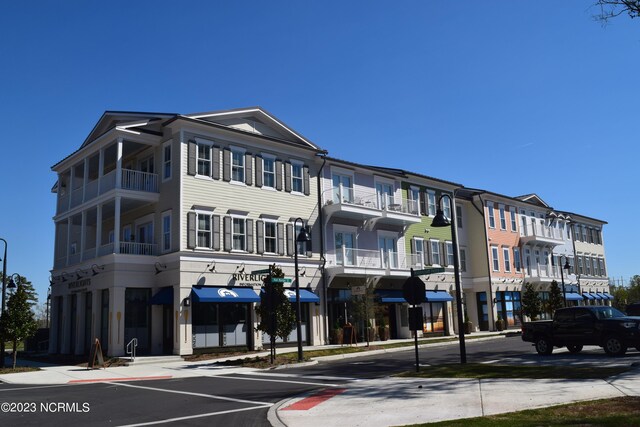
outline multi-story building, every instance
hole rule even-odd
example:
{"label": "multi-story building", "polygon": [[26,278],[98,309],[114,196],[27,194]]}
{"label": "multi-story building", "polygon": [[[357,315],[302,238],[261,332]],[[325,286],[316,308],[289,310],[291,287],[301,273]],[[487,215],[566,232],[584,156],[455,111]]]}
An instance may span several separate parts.
{"label": "multi-story building", "polygon": [[[409,337],[408,305],[402,296],[402,285],[410,275],[412,268],[418,270],[427,265],[453,265],[450,232],[436,229],[430,234],[428,228],[435,214],[436,198],[443,191],[450,192],[456,184],[395,169],[361,165],[329,157],[323,170],[321,187],[326,247],[326,279],[328,286],[328,321],[331,326],[354,321],[351,306],[352,289],[356,286],[367,288],[377,296],[377,321],[389,326],[392,338]],[[452,282],[451,268],[448,274],[423,278],[427,283],[427,302],[423,305],[424,333],[452,333],[451,309],[444,306],[453,299],[449,293]]]}
{"label": "multi-story building", "polygon": [[[79,354],[87,352],[95,336],[110,356],[124,355],[127,344],[136,338],[139,353],[160,354],[189,354],[195,351],[225,347],[256,348],[266,339],[254,329],[257,321],[253,306],[258,302],[263,275],[250,273],[277,264],[289,278],[294,277],[293,254],[299,250],[302,296],[302,338],[305,343],[320,344],[325,333],[322,318],[315,304],[320,302],[319,252],[309,244],[295,244],[295,234],[303,226],[309,226],[314,240],[319,241],[317,183],[320,148],[260,108],[185,115],[169,114],[106,112],[78,150],[52,167],[59,177],[53,191],[57,194],[55,256],[52,277],[52,326],[49,352]],[[296,341],[296,330],[289,339]]]}

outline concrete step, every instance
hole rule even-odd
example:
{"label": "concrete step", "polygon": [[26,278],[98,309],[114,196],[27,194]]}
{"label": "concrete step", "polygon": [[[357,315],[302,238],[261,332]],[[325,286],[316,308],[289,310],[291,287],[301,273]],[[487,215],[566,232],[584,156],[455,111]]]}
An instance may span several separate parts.
{"label": "concrete step", "polygon": [[132,366],[150,364],[162,364],[178,362],[183,362],[184,360],[181,356],[175,355],[167,355],[165,356],[136,356],[135,361],[134,359],[133,363],[129,357],[120,357],[121,360],[124,361],[126,366]]}

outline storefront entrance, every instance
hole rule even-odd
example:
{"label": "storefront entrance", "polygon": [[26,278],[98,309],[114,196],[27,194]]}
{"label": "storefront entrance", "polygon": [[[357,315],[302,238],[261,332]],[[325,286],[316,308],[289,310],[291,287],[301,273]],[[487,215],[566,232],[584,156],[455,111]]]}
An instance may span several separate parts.
{"label": "storefront entrance", "polygon": [[150,307],[151,289],[145,288],[127,288],[125,291],[125,309],[124,318],[125,328],[124,335],[125,341],[124,340],[125,347],[135,337],[138,344],[136,351],[139,354],[149,354],[151,349],[150,342],[150,336],[151,312]]}
{"label": "storefront entrance", "polygon": [[221,303],[193,302],[193,309],[194,316],[193,323],[193,348],[240,347],[249,347],[249,338],[250,324],[248,314],[250,305],[246,303]]}

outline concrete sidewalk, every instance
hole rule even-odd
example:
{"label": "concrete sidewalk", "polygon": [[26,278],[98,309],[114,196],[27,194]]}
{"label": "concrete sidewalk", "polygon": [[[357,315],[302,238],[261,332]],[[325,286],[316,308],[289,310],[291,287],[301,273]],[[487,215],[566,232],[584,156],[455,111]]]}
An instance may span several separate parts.
{"label": "concrete sidewalk", "polygon": [[323,393],[316,393],[281,402],[269,410],[269,420],[273,426],[303,427],[361,426],[376,427],[405,425],[483,416],[582,401],[627,396],[640,396],[640,368],[606,380],[568,380],[546,379],[540,380],[518,379],[422,379],[390,378],[361,381]]}

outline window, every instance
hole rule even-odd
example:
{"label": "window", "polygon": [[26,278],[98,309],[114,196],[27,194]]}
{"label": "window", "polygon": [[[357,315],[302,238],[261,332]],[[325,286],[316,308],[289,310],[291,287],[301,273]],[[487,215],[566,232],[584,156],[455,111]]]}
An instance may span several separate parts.
{"label": "window", "polygon": [[275,188],[276,173],[275,170],[275,159],[268,157],[263,157],[263,187]]}
{"label": "window", "polygon": [[578,256],[578,272],[581,276],[582,275],[584,271],[583,268],[583,261],[582,256]]}
{"label": "window", "polygon": [[419,193],[419,189],[416,187],[411,187],[408,191],[408,196],[409,200],[408,207],[408,212],[416,215],[420,214],[419,206],[420,204]]}
{"label": "window", "polygon": [[586,226],[582,226],[581,228],[582,232],[582,236],[581,240],[584,242],[587,242],[587,230]]}
{"label": "window", "polygon": [[303,193],[304,189],[303,184],[303,168],[302,164],[292,162],[291,166],[292,168],[292,192]]}
{"label": "window", "polygon": [[501,231],[502,230],[506,230],[506,221],[505,206],[503,205],[499,205],[500,226]]}
{"label": "window", "polygon": [[264,251],[267,253],[277,253],[277,233],[276,228],[277,230],[276,222],[268,221],[264,221]]}
{"label": "window", "polygon": [[463,228],[463,221],[462,206],[456,206],[456,217],[457,227],[459,228]]}
{"label": "window", "polygon": [[431,248],[431,260],[433,265],[440,265],[440,245],[439,241],[435,240],[431,240],[430,242]]}
{"label": "window", "polygon": [[510,257],[510,252],[509,248],[503,248],[504,266],[504,271],[507,272],[511,272]]}
{"label": "window", "polygon": [[577,223],[573,228],[574,240],[580,240],[581,235],[580,231],[580,227]]}
{"label": "window", "polygon": [[428,211],[428,215],[431,216],[435,216],[436,212],[436,199],[435,192],[433,191],[428,191],[427,193]]}
{"label": "window", "polygon": [[517,224],[516,215],[516,211],[514,207],[511,207],[510,210],[511,227],[511,231],[517,231]]}
{"label": "window", "polygon": [[491,228],[495,228],[495,227],[494,206],[492,202],[487,202],[488,215],[489,219],[489,227]]}
{"label": "window", "polygon": [[520,234],[523,235],[527,235],[527,221],[526,212],[523,210],[522,209],[520,213],[521,217],[521,230]]}
{"label": "window", "polygon": [[604,266],[604,261],[601,257],[600,259],[598,259],[599,264],[599,268],[601,276],[606,276],[605,265]]}
{"label": "window", "polygon": [[530,249],[528,248],[526,249],[525,250],[525,265],[527,272],[528,275],[531,275],[531,256]]}
{"label": "window", "polygon": [[163,252],[167,252],[167,251],[171,250],[171,210],[162,214],[162,248]]}
{"label": "window", "polygon": [[600,273],[598,269],[598,263],[596,258],[591,258],[591,260],[593,268],[593,275],[596,276],[600,276]]}
{"label": "window", "polygon": [[418,266],[422,266],[424,263],[424,243],[423,239],[419,238],[414,238],[413,243],[414,259],[411,265]]}
{"label": "window", "polygon": [[499,255],[498,248],[497,246],[493,246],[491,247],[492,255],[493,271],[499,271]]}
{"label": "window", "polygon": [[232,149],[231,154],[231,170],[232,174],[231,177],[231,181],[245,183],[245,160],[244,151],[236,149]]}
{"label": "window", "polygon": [[445,247],[446,245],[447,265],[448,266],[453,266],[454,264],[454,255],[452,242],[446,242]]}
{"label": "window", "polygon": [[521,265],[520,250],[519,248],[515,248],[513,249],[514,253],[514,265],[516,273],[521,271]]}
{"label": "window", "polygon": [[172,174],[171,170],[172,150],[171,141],[169,141],[164,144],[163,149],[163,181],[170,179]]}
{"label": "window", "polygon": [[466,254],[466,250],[465,249],[461,249],[459,250],[460,260],[459,258],[460,264],[460,271],[462,272],[466,272],[467,270]]}
{"label": "window", "polygon": [[382,183],[378,182],[376,185],[376,191],[379,205],[380,209],[387,209],[391,207],[391,205],[395,205],[394,198],[394,189],[392,184],[386,183]]}
{"label": "window", "polygon": [[442,198],[441,202],[442,204],[442,208],[444,216],[448,219],[451,219],[451,207],[452,199],[447,197],[448,198]]}
{"label": "window", "polygon": [[207,214],[197,213],[197,227],[196,231],[197,239],[197,246],[204,248],[210,248],[212,240],[211,215]]}
{"label": "window", "polygon": [[242,218],[232,217],[232,250],[242,251],[246,251],[246,219]]}
{"label": "window", "polygon": [[197,174],[205,176],[211,176],[212,161],[211,148],[212,148],[211,144],[202,142],[197,142]]}
{"label": "window", "polygon": [[589,257],[585,257],[584,262],[585,260],[585,263],[586,275],[590,276],[591,274],[591,262]]}

